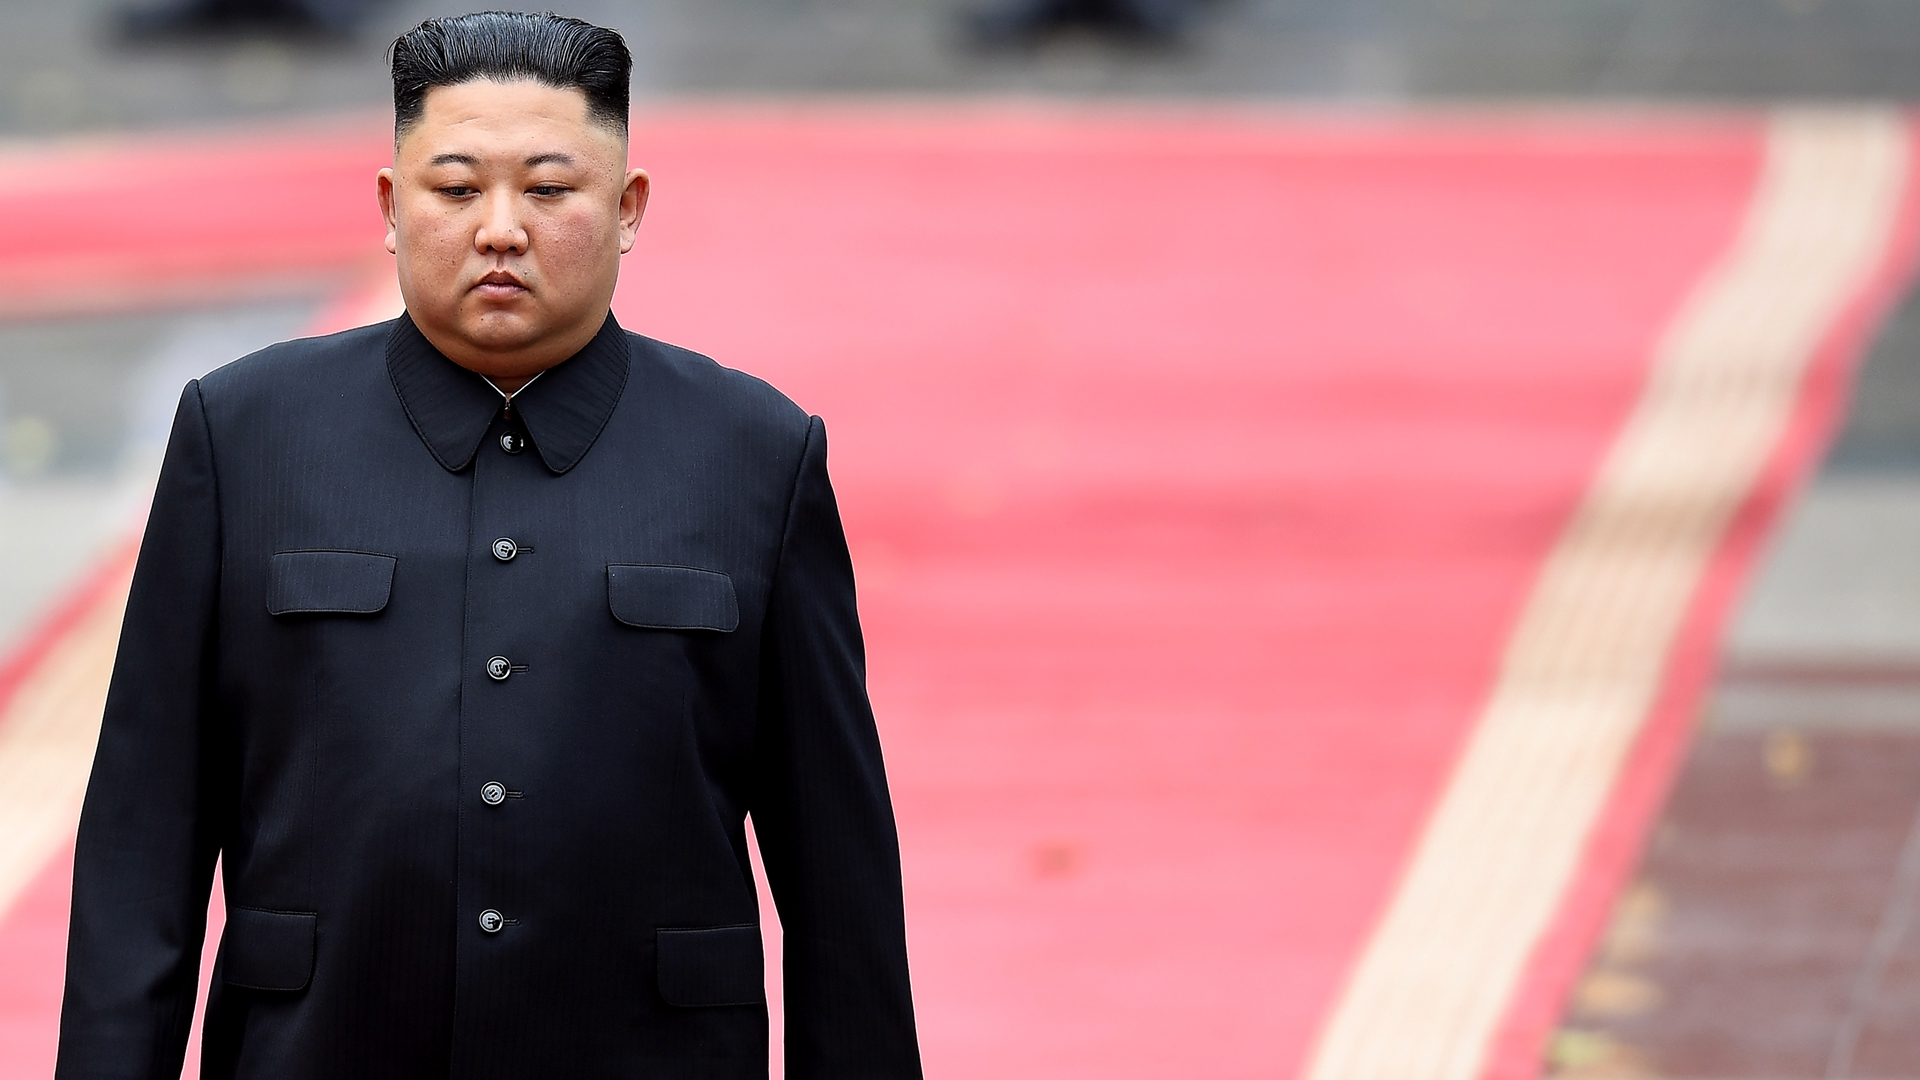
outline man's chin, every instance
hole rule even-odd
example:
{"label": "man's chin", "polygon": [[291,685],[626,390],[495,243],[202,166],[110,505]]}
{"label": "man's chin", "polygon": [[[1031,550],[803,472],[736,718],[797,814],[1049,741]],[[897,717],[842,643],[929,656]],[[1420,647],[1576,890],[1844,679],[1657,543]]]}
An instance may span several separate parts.
{"label": "man's chin", "polygon": [[542,320],[533,319],[520,314],[494,311],[462,318],[456,324],[456,332],[474,349],[491,352],[515,352],[537,346],[547,334],[549,329]]}
{"label": "man's chin", "polygon": [[517,361],[546,359],[555,362],[566,358],[555,351],[570,351],[584,342],[575,341],[569,323],[555,319],[552,312],[534,308],[531,304],[504,311],[501,306],[468,303],[458,305],[438,319],[416,315],[415,321],[425,335],[451,359],[463,364],[484,363],[491,357]]}

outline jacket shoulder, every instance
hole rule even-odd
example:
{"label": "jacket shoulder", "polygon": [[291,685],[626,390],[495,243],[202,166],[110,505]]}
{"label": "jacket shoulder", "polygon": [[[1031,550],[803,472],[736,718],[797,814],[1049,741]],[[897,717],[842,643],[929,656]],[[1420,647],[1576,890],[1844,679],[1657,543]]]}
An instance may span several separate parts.
{"label": "jacket shoulder", "polygon": [[682,403],[727,419],[728,426],[745,425],[763,435],[804,439],[810,420],[809,414],[771,384],[744,372],[724,366],[704,354],[630,332],[634,378],[658,390],[671,385],[684,395]]}
{"label": "jacket shoulder", "polygon": [[395,324],[395,319],[326,335],[300,338],[274,344],[218,368],[199,379],[204,398],[259,403],[261,399],[296,394],[306,397],[323,385],[345,389],[363,369],[384,371],[387,341]]}

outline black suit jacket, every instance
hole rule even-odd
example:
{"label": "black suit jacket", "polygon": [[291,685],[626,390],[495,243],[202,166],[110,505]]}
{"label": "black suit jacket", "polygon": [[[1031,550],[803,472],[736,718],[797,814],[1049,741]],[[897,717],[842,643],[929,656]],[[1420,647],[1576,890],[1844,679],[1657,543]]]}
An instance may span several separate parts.
{"label": "black suit jacket", "polygon": [[186,387],[137,568],[80,831],[58,1077],[157,1080],[177,1076],[193,1006],[202,928],[216,855],[229,907],[206,1027],[204,1075],[222,1078],[729,1078],[767,1075],[767,1031],[757,907],[742,819],[751,812],[784,928],[789,1077],[917,1078],[895,830],[868,698],[850,562],[828,476],[823,426],[762,382],[608,323],[582,352],[525,387],[506,412],[491,386],[442,357],[405,317],[391,323],[274,346]]}

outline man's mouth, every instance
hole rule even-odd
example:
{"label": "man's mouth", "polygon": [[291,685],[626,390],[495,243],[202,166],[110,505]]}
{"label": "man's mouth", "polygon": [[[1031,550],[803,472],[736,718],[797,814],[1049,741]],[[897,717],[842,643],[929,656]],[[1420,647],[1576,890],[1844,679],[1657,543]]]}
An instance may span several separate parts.
{"label": "man's mouth", "polygon": [[473,287],[474,291],[491,298],[503,299],[529,291],[517,276],[506,270],[494,270],[482,276]]}

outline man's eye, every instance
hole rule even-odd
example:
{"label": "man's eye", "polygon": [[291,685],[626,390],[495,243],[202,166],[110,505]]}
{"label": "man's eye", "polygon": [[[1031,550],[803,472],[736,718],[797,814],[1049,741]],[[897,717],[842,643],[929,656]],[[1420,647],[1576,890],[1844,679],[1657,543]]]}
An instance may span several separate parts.
{"label": "man's eye", "polygon": [[555,196],[564,193],[565,188],[557,185],[538,185],[529,189],[531,193],[537,196],[546,197]]}
{"label": "man's eye", "polygon": [[438,189],[442,194],[457,198],[462,198],[476,193],[477,189],[461,185],[447,185]]}

